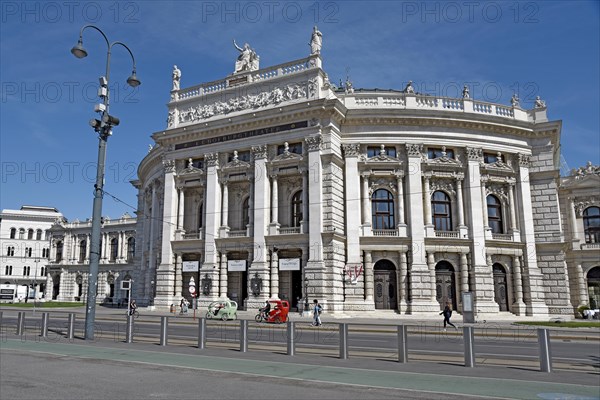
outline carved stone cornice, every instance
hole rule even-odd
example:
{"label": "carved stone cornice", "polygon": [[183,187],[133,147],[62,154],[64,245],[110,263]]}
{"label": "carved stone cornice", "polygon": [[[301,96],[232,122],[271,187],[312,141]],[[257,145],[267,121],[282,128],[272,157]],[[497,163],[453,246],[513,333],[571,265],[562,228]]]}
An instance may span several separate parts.
{"label": "carved stone cornice", "polygon": [[417,157],[422,158],[423,156],[423,145],[421,144],[405,144],[406,149],[408,157]]}
{"label": "carved stone cornice", "polygon": [[585,209],[591,206],[595,206],[600,207],[600,197],[594,196],[590,196],[586,197],[577,198],[573,199],[574,206],[577,217],[582,217]]}
{"label": "carved stone cornice", "polygon": [[322,138],[320,134],[319,135],[306,137],[305,141],[307,145],[307,151],[311,152],[312,151],[317,151],[321,150],[322,140]]}
{"label": "carved stone cornice", "polygon": [[251,152],[255,160],[260,159],[266,159],[267,157],[267,146],[265,145],[261,145],[257,146],[252,146],[251,148]]}
{"label": "carved stone cornice", "polygon": [[345,157],[357,157],[361,154],[360,149],[360,145],[358,144],[342,144],[342,147],[344,154]]}
{"label": "carved stone cornice", "polygon": [[467,147],[466,150],[467,157],[468,161],[476,161],[481,162],[483,158],[483,151],[481,148]]}
{"label": "carved stone cornice", "polygon": [[219,154],[215,152],[216,153],[207,153],[204,155],[204,159],[207,167],[213,167],[218,166],[218,160]]}

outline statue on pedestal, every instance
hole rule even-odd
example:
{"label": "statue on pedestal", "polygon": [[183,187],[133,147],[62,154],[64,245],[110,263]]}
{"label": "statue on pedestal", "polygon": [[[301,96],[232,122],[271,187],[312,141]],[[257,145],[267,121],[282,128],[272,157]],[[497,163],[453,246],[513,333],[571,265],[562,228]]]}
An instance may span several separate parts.
{"label": "statue on pedestal", "polygon": [[250,46],[247,42],[241,49],[236,43],[233,39],[233,43],[235,47],[240,53],[236,61],[235,65],[235,69],[234,73],[258,70],[259,68],[259,57],[256,53]]}
{"label": "statue on pedestal", "polygon": [[469,89],[467,85],[464,85],[464,87],[462,93],[463,99],[469,99],[470,97]]}
{"label": "statue on pedestal", "polygon": [[409,81],[405,88],[404,92],[408,94],[415,94],[415,91],[413,86],[412,85],[412,81],[413,80]]}
{"label": "statue on pedestal", "polygon": [[172,90],[180,90],[180,86],[181,72],[177,67],[175,64],[174,67],[172,74]]}
{"label": "statue on pedestal", "polygon": [[314,26],[312,34],[310,43],[309,44],[311,48],[311,55],[320,54],[320,53],[322,46],[322,33],[318,30],[317,26]]}

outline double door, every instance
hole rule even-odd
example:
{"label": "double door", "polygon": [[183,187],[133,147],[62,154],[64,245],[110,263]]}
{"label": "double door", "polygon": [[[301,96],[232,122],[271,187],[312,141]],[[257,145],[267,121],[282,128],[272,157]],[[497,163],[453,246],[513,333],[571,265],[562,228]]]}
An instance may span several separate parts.
{"label": "double door", "polygon": [[376,271],[374,273],[374,291],[375,309],[397,309],[397,289],[396,274],[394,270]]}

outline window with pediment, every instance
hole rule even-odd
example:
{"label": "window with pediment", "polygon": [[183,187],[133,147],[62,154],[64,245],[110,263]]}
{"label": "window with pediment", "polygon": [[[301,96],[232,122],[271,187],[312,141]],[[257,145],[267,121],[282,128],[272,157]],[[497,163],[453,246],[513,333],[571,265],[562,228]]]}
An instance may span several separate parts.
{"label": "window with pediment", "polygon": [[452,221],[451,200],[449,196],[445,192],[441,191],[435,191],[432,196],[432,214],[433,224],[436,231],[452,231],[453,229]]}
{"label": "window with pediment", "polygon": [[385,155],[389,156],[387,157],[397,158],[396,148],[394,147],[386,147],[382,149],[382,147],[380,146],[371,146],[367,147],[367,157],[370,158],[375,157],[380,155],[383,149]]}
{"label": "window with pediment", "polygon": [[443,148],[428,148],[427,153],[428,155],[428,159],[434,159],[444,157],[455,159],[454,152],[454,150],[445,148],[446,147],[441,147]]}
{"label": "window with pediment", "polygon": [[496,196],[492,195],[488,195],[486,200],[487,202],[488,225],[491,229],[492,233],[504,233],[504,228],[502,210],[502,204],[500,200]]}
{"label": "window with pediment", "polygon": [[586,243],[600,243],[600,207],[593,206],[585,209],[583,213],[584,231]]}
{"label": "window with pediment", "polygon": [[372,229],[395,229],[394,206],[394,196],[390,191],[383,189],[378,189],[373,194],[371,199],[372,207]]}
{"label": "window with pediment", "polygon": [[302,213],[303,204],[302,203],[302,191],[300,190],[295,193],[292,197],[291,204],[291,227],[299,227],[301,222],[303,218]]}
{"label": "window with pediment", "polygon": [[[296,143],[287,143],[287,152],[302,155],[302,144],[303,143],[300,142]],[[285,153],[286,149],[286,145],[285,144],[283,145],[279,145],[277,149],[277,155],[281,155]]]}

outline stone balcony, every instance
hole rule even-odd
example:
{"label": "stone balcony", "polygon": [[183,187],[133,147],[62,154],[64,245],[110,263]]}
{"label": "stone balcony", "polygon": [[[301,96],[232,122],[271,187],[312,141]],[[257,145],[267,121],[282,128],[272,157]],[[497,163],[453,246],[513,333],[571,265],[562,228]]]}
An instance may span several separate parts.
{"label": "stone balcony", "polygon": [[583,250],[600,250],[600,243],[584,243],[580,245],[580,249]]}

